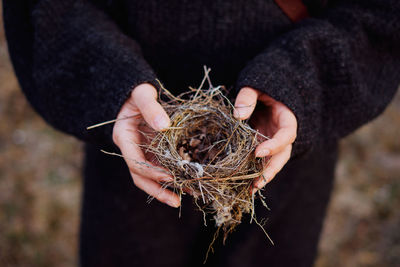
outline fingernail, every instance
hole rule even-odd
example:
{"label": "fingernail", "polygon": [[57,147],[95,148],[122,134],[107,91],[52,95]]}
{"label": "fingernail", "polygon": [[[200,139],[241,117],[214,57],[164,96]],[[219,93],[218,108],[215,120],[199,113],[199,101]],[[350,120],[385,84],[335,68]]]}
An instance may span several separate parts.
{"label": "fingernail", "polygon": [[180,203],[176,201],[172,200],[168,200],[168,205],[172,206],[170,207],[178,208],[180,205]]}
{"label": "fingernail", "polygon": [[161,130],[165,129],[169,127],[169,122],[167,118],[163,115],[161,114],[156,116],[153,122],[157,129],[157,130]]}
{"label": "fingernail", "polygon": [[245,111],[241,108],[243,108],[246,106],[242,104],[239,104],[235,106],[234,113],[234,117],[236,118],[240,118],[245,116]]}
{"label": "fingernail", "polygon": [[267,183],[268,182],[267,178],[263,175],[261,176],[264,182]]}
{"label": "fingernail", "polygon": [[261,150],[257,152],[256,153],[256,157],[264,157],[269,155],[270,154],[270,150],[268,149],[265,149]]}
{"label": "fingernail", "polygon": [[274,177],[270,177],[266,178],[268,177],[263,177],[263,182],[264,180],[263,185],[263,186],[267,185],[272,179]]}
{"label": "fingernail", "polygon": [[254,187],[252,190],[252,195],[254,195],[258,190],[258,188]]}
{"label": "fingernail", "polygon": [[173,181],[173,178],[171,177],[165,177],[160,179],[162,183],[163,182],[169,182]]}
{"label": "fingernail", "polygon": [[236,108],[234,110],[234,117],[236,118],[240,118],[240,114]]}

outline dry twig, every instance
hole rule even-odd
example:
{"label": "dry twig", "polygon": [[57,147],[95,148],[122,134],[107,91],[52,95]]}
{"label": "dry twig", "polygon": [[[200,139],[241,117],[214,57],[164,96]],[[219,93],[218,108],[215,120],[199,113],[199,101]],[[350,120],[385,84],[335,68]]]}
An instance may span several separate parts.
{"label": "dry twig", "polygon": [[[207,213],[212,215],[219,232],[221,228],[224,233],[224,241],[229,233],[241,222],[243,214],[249,214],[254,221],[262,228],[261,224],[255,218],[254,196],[251,192],[254,178],[262,176],[262,171],[267,163],[264,158],[255,158],[254,151],[257,145],[268,138],[251,128],[248,124],[233,117],[234,107],[224,94],[224,87],[212,87],[209,76],[210,69],[205,68],[205,77],[197,89],[189,87],[189,91],[178,96],[175,96],[160,84],[161,88],[159,101],[171,119],[171,125],[166,131],[158,132],[150,132],[139,131],[144,137],[145,142],[138,145],[148,153],[153,154],[155,163],[166,169],[173,178],[173,181],[164,183],[162,188],[171,188],[181,196],[186,192],[190,192],[198,208],[204,213],[204,221]],[[114,120],[89,127],[89,129],[115,122]],[[208,82],[209,87],[204,90],[203,86]],[[263,230],[267,237],[272,241],[263,228]],[[266,206],[265,202],[261,199],[262,203]],[[135,162],[141,166],[140,162]]]}
{"label": "dry twig", "polygon": [[[255,158],[254,151],[257,145],[267,138],[253,129],[244,122],[233,118],[234,107],[224,95],[223,86],[213,87],[208,76],[209,69],[205,69],[205,76],[198,89],[190,88],[190,91],[175,97],[160,84],[162,89],[159,100],[171,119],[171,127],[164,131],[156,133],[151,142],[141,145],[143,149],[154,154],[158,164],[169,171],[174,180],[166,185],[182,192],[186,191],[191,193],[197,205],[204,213],[212,214],[217,227],[223,229],[225,237],[241,222],[243,214],[250,214],[254,221],[254,201],[251,192],[253,179],[262,175],[262,170],[265,163],[263,158]],[[209,88],[203,89],[205,81],[209,82]],[[199,200],[203,205],[199,205]],[[166,102],[163,98],[167,98]]]}

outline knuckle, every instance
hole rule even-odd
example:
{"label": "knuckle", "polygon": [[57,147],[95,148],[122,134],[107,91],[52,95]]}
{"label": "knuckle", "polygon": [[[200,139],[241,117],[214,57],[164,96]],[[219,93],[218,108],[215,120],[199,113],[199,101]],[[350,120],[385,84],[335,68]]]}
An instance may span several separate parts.
{"label": "knuckle", "polygon": [[296,140],[297,136],[297,134],[295,130],[291,135],[289,141],[290,139],[290,143],[292,143]]}
{"label": "knuckle", "polygon": [[147,89],[146,87],[146,92],[155,99],[157,98],[158,93],[155,87],[152,85],[148,83],[146,83]]}
{"label": "knuckle", "polygon": [[132,175],[132,180],[135,186],[138,187],[139,187],[137,179],[133,176]]}
{"label": "knuckle", "polygon": [[267,177],[268,181],[267,182],[271,181],[276,175],[278,172],[274,172],[272,173]]}
{"label": "knuckle", "polygon": [[136,94],[144,92],[145,93],[150,90],[148,89],[150,88],[146,88],[150,85],[146,83],[142,83],[138,85],[133,89],[132,94]]}
{"label": "knuckle", "polygon": [[138,172],[136,166],[134,166],[132,162],[126,159],[125,161],[128,167],[131,174],[132,178],[137,178],[138,176]]}
{"label": "knuckle", "polygon": [[284,163],[286,164],[289,160],[291,156],[292,149],[292,145],[291,144],[289,145],[285,148],[285,152]]}
{"label": "knuckle", "polygon": [[279,143],[278,140],[275,139],[277,138],[273,138],[269,140],[268,145],[268,146],[272,152],[273,150],[274,154],[279,147]]}
{"label": "knuckle", "polygon": [[119,145],[119,136],[116,132],[115,129],[113,130],[112,139],[115,145],[116,144],[118,147]]}
{"label": "knuckle", "polygon": [[240,94],[238,95],[243,94],[249,91],[250,90],[252,89],[248,87],[244,87],[240,89],[239,93]]}
{"label": "knuckle", "polygon": [[265,178],[267,179],[271,176],[272,176],[276,173],[276,169],[277,169],[274,163],[272,163],[268,165],[266,170],[264,174]]}
{"label": "knuckle", "polygon": [[291,156],[291,151],[287,151],[289,152],[286,154],[285,160],[285,164],[290,160]]}
{"label": "knuckle", "polygon": [[144,116],[149,120],[153,122],[158,119],[160,118],[164,119],[167,117],[168,117],[165,113],[164,109],[161,106],[157,101],[149,101],[143,105],[141,111]]}
{"label": "knuckle", "polygon": [[131,172],[131,177],[133,182],[135,186],[140,188],[142,187],[142,183],[136,174],[135,174]]}
{"label": "knuckle", "polygon": [[259,179],[256,184],[256,187],[260,189],[264,187],[266,185],[267,181],[267,179],[261,178],[263,179]]}
{"label": "knuckle", "polygon": [[142,86],[141,88],[141,85],[136,86],[133,90],[132,89],[131,96],[134,100],[138,94],[140,94]]}
{"label": "knuckle", "polygon": [[254,89],[250,87],[245,87],[241,89],[243,90],[243,91],[249,94],[256,95],[257,95],[257,91]]}
{"label": "knuckle", "polygon": [[269,181],[274,177],[272,177],[266,181],[262,181],[259,186],[260,190],[261,189],[266,186],[266,185],[268,182]]}
{"label": "knuckle", "polygon": [[144,115],[148,114],[148,113],[152,114],[151,113],[150,111],[154,108],[154,103],[153,101],[149,101],[147,100],[140,103],[139,107],[141,108],[140,112]]}
{"label": "knuckle", "polygon": [[281,167],[276,167],[272,170],[271,170],[270,174],[269,179],[271,179],[279,172],[280,168]]}
{"label": "knuckle", "polygon": [[133,178],[132,179],[134,186],[138,187],[136,188],[141,188],[139,183],[138,183],[137,179]]}
{"label": "knuckle", "polygon": [[276,163],[278,162],[273,162],[272,164],[271,162],[270,168],[267,169],[267,173],[269,176],[269,177],[267,176],[266,178],[274,177],[281,169],[282,168],[284,164],[280,163],[282,162]]}
{"label": "knuckle", "polygon": [[134,89],[131,94],[132,97],[135,103],[139,106],[145,106],[145,104],[149,102],[153,102],[152,100],[156,101],[157,97],[157,90],[151,84],[146,83],[142,84],[141,84],[134,88]]}
{"label": "knuckle", "polygon": [[285,149],[288,153],[289,151],[289,156],[292,149],[293,145],[291,144],[289,144]]}
{"label": "knuckle", "polygon": [[261,184],[260,188],[264,186],[270,181],[274,178],[275,174],[276,173],[272,172],[266,171],[264,174],[265,180],[264,178],[261,182],[260,180],[260,186]]}

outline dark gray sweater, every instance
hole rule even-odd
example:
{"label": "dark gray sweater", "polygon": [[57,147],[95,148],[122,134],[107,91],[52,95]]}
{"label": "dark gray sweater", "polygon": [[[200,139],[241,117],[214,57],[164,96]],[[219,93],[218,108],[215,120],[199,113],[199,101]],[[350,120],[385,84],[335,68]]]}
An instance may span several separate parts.
{"label": "dark gray sweater", "polygon": [[[262,91],[287,105],[296,115],[298,122],[298,137],[294,144],[293,157],[284,171],[270,184],[270,195],[274,196],[270,227],[282,246],[276,245],[274,253],[258,252],[267,256],[272,267],[275,261],[284,264],[285,260],[307,266],[313,259],[323,216],[329,196],[337,141],[381,113],[390,101],[400,83],[400,0],[325,1],[321,0],[305,0],[311,16],[294,25],[272,0],[57,0],[5,0],[3,5],[6,33],[12,61],[21,86],[29,101],[39,114],[53,126],[89,143],[87,155],[81,250],[84,266],[102,266],[95,259],[93,247],[103,248],[102,262],[114,262],[117,254],[123,265],[135,259],[138,264],[151,252],[157,254],[152,246],[158,242],[171,249],[170,238],[159,237],[149,241],[145,229],[124,242],[125,236],[108,233],[113,241],[106,241],[98,237],[111,227],[114,218],[119,226],[122,221],[121,233],[135,230],[138,222],[126,223],[128,210],[137,212],[138,216],[144,216],[149,208],[131,200],[142,193],[130,186],[129,174],[122,162],[99,155],[97,147],[105,147],[111,144],[111,125],[87,132],[86,126],[115,118],[134,85],[160,79],[168,89],[176,93],[186,90],[188,85],[197,86],[203,76],[202,65],[212,67],[211,77],[214,83],[238,89],[249,86]],[[304,235],[296,249],[289,237],[281,236],[275,222],[280,221],[281,226],[289,220],[296,222]],[[298,204],[311,203],[308,217],[316,223],[313,231],[304,230],[313,222],[304,222],[293,204],[283,205],[296,200]],[[192,238],[173,238],[184,250],[199,246],[192,233],[198,231],[188,226],[185,235]],[[291,173],[308,181],[292,190],[287,176]],[[197,257],[178,255],[175,260],[162,258],[178,267]],[[255,257],[251,239],[249,248],[237,261],[238,265],[244,258],[249,265]],[[308,198],[306,193],[313,180],[320,188],[320,197]],[[214,262],[226,262],[234,249],[230,248],[217,257]],[[142,251],[133,245],[136,241],[150,248]],[[282,232],[299,231],[288,225]],[[152,204],[163,213],[168,208]],[[180,224],[170,219],[171,229]],[[105,215],[112,212],[119,213],[112,218]],[[114,177],[112,185],[108,182],[109,177]],[[289,205],[292,211],[284,210]]]}

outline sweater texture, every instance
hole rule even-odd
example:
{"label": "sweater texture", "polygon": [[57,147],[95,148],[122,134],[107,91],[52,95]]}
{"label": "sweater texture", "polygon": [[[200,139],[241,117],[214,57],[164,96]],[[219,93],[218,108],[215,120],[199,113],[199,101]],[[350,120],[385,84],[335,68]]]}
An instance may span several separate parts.
{"label": "sweater texture", "polygon": [[193,211],[190,201],[184,200],[182,218],[178,219],[177,211],[157,203],[145,204],[145,194],[134,187],[123,160],[100,154],[99,148],[113,149],[111,125],[87,131],[87,126],[115,118],[134,86],[144,82],[156,84],[155,79],[160,79],[167,88],[176,94],[200,83],[203,75],[202,66],[212,67],[211,78],[215,85],[225,85],[234,92],[245,86],[257,89],[288,106],[294,113],[298,121],[297,138],[293,146],[292,157],[283,170],[266,188],[267,201],[271,207],[270,213],[260,209],[259,216],[269,217],[266,227],[277,245],[270,246],[257,226],[243,223],[227,242],[227,246],[216,245],[216,251],[207,262],[209,266],[292,266],[311,266],[316,254],[319,234],[331,190],[338,140],[379,115],[390,102],[400,82],[400,2],[396,0],[362,0],[344,1],[304,0],[311,16],[296,23],[291,22],[273,0],[74,0],[4,0],[4,20],[11,58],[22,89],[32,106],[50,125],[87,142],[80,246],[81,266],[200,266],[213,234],[213,227],[203,228],[201,213]]}

